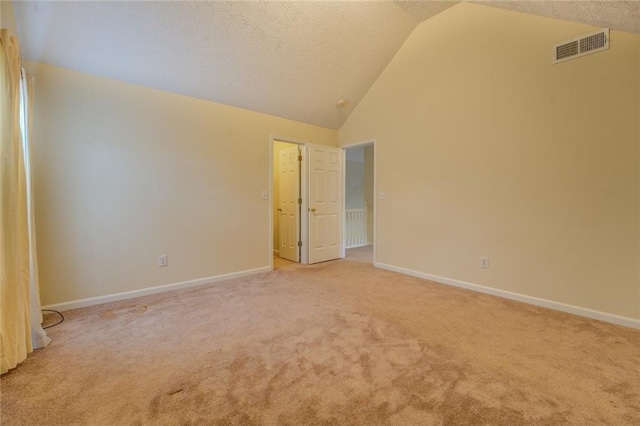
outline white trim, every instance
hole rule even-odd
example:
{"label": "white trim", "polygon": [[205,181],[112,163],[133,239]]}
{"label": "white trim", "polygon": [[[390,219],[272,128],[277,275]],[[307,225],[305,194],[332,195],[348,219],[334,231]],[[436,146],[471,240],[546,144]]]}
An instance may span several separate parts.
{"label": "white trim", "polygon": [[458,280],[420,272],[404,268],[382,263],[374,262],[374,266],[379,268],[404,274],[466,289],[542,307],[556,310],[576,315],[633,328],[640,329],[640,320],[594,310],[535,297],[493,288]]}
{"label": "white trim", "polygon": [[272,271],[273,267],[267,266],[258,268],[220,275],[163,285],[136,290],[89,298],[43,306],[42,309],[54,309],[59,311],[63,311],[80,308],[133,298],[185,288],[199,286],[236,278]]}

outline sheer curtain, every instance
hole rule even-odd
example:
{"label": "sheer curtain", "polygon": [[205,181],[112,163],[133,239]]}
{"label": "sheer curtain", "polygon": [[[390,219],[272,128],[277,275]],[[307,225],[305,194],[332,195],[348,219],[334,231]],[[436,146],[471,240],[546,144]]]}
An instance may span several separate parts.
{"label": "sheer curtain", "polygon": [[30,305],[31,333],[33,348],[36,349],[47,346],[51,341],[42,327],[43,320],[42,315],[39,291],[39,281],[36,242],[36,235],[31,163],[31,128],[33,113],[33,102],[34,96],[33,77],[29,75],[22,69],[21,87],[23,95],[21,97],[22,101],[21,110],[24,161],[27,205],[28,235],[29,241],[29,283]]}
{"label": "sheer curtain", "polygon": [[29,162],[29,131],[32,108],[28,98],[33,92],[32,82],[20,68],[20,57],[17,39],[10,36],[7,30],[1,29],[0,34],[0,153],[0,352],[0,374],[4,373],[25,359],[33,349],[46,346],[50,341],[41,326],[42,318],[40,308],[32,196]]}

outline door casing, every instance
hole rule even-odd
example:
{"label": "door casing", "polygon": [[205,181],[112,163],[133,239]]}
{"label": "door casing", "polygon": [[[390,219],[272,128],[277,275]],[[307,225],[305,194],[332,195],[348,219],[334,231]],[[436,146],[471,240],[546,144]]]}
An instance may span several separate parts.
{"label": "door casing", "polygon": [[[309,168],[308,155],[310,142],[286,137],[271,135],[269,145],[269,203],[268,226],[269,230],[268,249],[269,266],[273,270],[273,253],[274,235],[273,231],[274,217],[273,213],[274,209],[273,184],[274,146],[274,142],[278,141],[293,144],[302,145],[302,150],[303,160],[301,166],[301,194],[302,200],[301,207],[300,236],[302,243],[300,258],[300,263],[305,264],[309,264],[309,237],[308,233],[309,229],[309,216],[308,212],[309,204],[308,197],[309,183]],[[344,242],[341,234],[340,241],[341,246],[340,257],[344,257]],[[344,187],[344,155],[342,155],[343,168],[341,185]],[[344,229],[344,211],[341,225],[343,235]],[[344,210],[344,191],[343,189],[342,200]]]}

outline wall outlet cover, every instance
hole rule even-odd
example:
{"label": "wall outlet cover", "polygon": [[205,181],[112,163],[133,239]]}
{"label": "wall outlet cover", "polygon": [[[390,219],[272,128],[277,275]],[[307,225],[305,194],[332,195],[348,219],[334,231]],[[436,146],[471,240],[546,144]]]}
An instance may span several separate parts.
{"label": "wall outlet cover", "polygon": [[489,267],[489,257],[486,257],[484,256],[480,258],[480,267],[486,269],[490,268]]}

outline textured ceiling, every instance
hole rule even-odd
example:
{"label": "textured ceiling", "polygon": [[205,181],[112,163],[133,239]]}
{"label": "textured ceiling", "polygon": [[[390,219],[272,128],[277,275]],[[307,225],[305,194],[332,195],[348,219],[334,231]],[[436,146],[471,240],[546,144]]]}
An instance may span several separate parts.
{"label": "textured ceiling", "polygon": [[621,0],[595,1],[586,0],[576,1],[541,1],[484,1],[483,4],[531,14],[587,24],[597,27],[605,27],[621,31],[632,32],[640,34],[640,0],[625,1]]}
{"label": "textured ceiling", "polygon": [[[14,7],[22,51],[25,58],[58,66],[236,106],[331,128],[338,128],[353,107],[362,97],[416,25],[417,21],[392,2],[259,2],[59,2],[25,3],[15,2]],[[350,101],[343,109],[335,107],[340,98]]]}
{"label": "textured ceiling", "polygon": [[[331,128],[338,129],[418,23],[457,3],[445,1],[417,2],[413,1],[269,2],[218,1],[214,2],[134,2],[130,1],[32,2],[13,1],[22,53],[26,59],[257,111]],[[488,1],[483,3],[493,6],[640,33],[640,10],[638,1],[614,2],[521,1],[515,2]],[[348,101],[342,109],[335,105],[340,98]]]}

